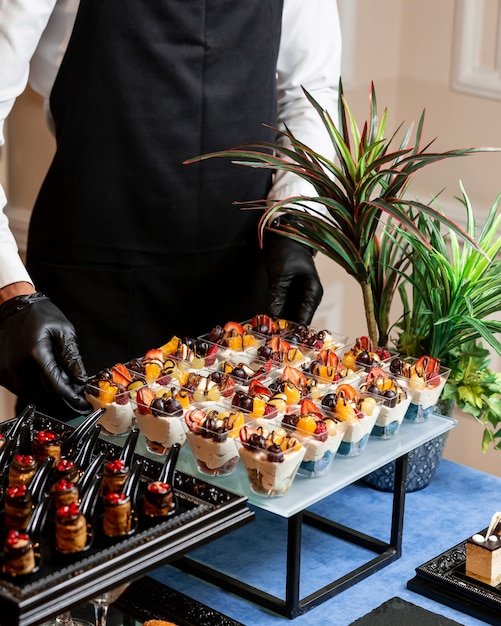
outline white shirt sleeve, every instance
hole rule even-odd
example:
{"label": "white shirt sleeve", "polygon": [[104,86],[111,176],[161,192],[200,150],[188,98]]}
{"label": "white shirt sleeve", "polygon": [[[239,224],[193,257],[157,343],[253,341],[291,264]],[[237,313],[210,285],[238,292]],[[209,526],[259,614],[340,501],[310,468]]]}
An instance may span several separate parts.
{"label": "white shirt sleeve", "polygon": [[[303,93],[303,87],[328,111],[337,123],[338,91],[341,69],[341,59],[342,45],[339,18],[336,0],[284,0],[284,8],[282,24],[282,34],[278,62],[278,117],[277,124],[280,129],[285,123],[297,138],[323,155],[330,155],[334,159],[334,149],[328,134],[318,114]],[[302,179],[292,173],[279,171],[275,175],[274,183],[268,197],[276,200],[297,195],[316,195],[312,186]]]}
{"label": "white shirt sleeve", "polygon": [[[56,0],[0,0],[0,146],[4,146],[4,123],[12,108],[16,98],[23,92],[28,81],[30,62],[55,5]],[[7,201],[4,191],[0,185],[0,288],[18,281],[31,281],[18,254],[16,242],[10,230],[7,217],[4,212]]]}

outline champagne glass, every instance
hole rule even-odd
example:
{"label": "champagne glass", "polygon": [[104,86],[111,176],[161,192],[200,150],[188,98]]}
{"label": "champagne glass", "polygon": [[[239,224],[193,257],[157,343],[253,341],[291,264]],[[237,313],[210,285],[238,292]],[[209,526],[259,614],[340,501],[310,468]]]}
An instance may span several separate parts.
{"label": "champagne glass", "polygon": [[91,604],[94,606],[95,618],[95,626],[106,626],[108,611],[110,604],[116,601],[129,585],[131,583],[126,583],[118,587],[112,589],[91,600]]}

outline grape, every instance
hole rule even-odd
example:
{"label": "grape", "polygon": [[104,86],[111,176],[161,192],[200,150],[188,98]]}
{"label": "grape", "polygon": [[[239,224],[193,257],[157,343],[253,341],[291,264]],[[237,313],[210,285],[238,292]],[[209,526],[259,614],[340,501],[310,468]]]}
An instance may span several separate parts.
{"label": "grape", "polygon": [[396,403],[397,395],[395,391],[391,389],[389,389],[385,391],[383,395],[386,399],[385,403],[388,407],[392,408],[396,406]]}
{"label": "grape", "polygon": [[248,444],[253,447],[263,449],[266,447],[266,442],[264,437],[258,433],[252,433],[250,437],[249,436]]}
{"label": "grape", "polygon": [[336,396],[334,393],[330,393],[325,395],[321,402],[321,405],[329,409],[331,409],[335,407],[336,403]]}
{"label": "grape", "polygon": [[177,414],[182,415],[182,406],[180,402],[174,398],[170,397],[165,402],[165,412],[171,415],[175,415]]}
{"label": "grape", "polygon": [[370,365],[374,362],[368,351],[361,351],[356,358],[356,362],[362,365]]}
{"label": "grape", "polygon": [[231,372],[232,376],[242,381],[247,381],[248,377],[246,373],[242,367],[241,367],[236,366]]}
{"label": "grape", "polygon": [[210,344],[207,341],[203,340],[198,340],[195,352],[201,356],[207,356],[208,353],[210,348]]}
{"label": "grape", "polygon": [[273,354],[273,350],[271,347],[267,346],[261,346],[258,350],[258,354],[261,358],[265,359],[269,359],[271,358]]}

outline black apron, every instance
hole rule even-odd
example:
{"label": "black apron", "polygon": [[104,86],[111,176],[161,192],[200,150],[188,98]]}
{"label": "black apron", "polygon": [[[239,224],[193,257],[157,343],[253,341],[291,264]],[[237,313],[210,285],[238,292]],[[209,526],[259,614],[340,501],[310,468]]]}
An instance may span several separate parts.
{"label": "black apron", "polygon": [[280,37],[283,0],[82,0],[71,39],[52,91],[50,103],[56,130],[57,152],[38,196],[30,224],[27,263],[38,289],[49,295],[75,325],[83,358],[89,373],[139,355],[177,335],[195,336],[229,320],[242,320],[264,310],[266,279],[257,239],[258,211],[244,211],[234,203],[265,198],[271,183],[271,172],[231,164],[228,159],[216,158],[200,164],[182,165],[185,159],[249,141],[274,139],[273,132],[264,125],[276,126],[276,66]]}

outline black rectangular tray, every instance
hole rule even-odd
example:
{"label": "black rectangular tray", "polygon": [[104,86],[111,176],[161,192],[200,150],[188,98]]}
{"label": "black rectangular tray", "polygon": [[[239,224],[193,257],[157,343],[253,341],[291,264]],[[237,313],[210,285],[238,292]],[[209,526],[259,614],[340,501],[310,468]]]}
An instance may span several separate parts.
{"label": "black rectangular tray", "polygon": [[[43,533],[40,545],[43,556],[40,569],[27,577],[10,578],[0,574],[0,609],[2,626],[30,626],[42,622],[49,617],[87,601],[105,590],[135,579],[162,564],[173,560],[190,550],[252,520],[254,515],[247,507],[247,498],[229,492],[195,477],[175,470],[174,486],[178,506],[174,515],[156,523],[139,518],[137,531],[131,536],[111,541],[99,540],[79,556],[58,556],[52,548],[49,533]],[[30,419],[34,431],[52,429],[65,436],[73,427],[36,411]],[[148,458],[135,455],[143,461],[143,476],[154,480],[160,472],[161,464]],[[120,446],[101,437],[96,449],[108,451],[110,456],[119,452]],[[5,432],[11,427],[13,419],[0,424],[0,432]]]}
{"label": "black rectangular tray", "polygon": [[[481,582],[466,575],[465,571],[466,555],[466,539],[432,559],[417,568],[415,577],[408,581],[407,587],[411,590],[495,626],[501,626],[501,585],[495,587]],[[479,534],[485,534],[486,528]]]}

